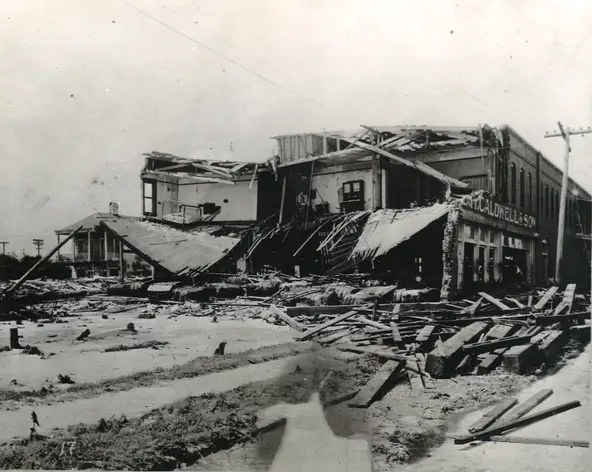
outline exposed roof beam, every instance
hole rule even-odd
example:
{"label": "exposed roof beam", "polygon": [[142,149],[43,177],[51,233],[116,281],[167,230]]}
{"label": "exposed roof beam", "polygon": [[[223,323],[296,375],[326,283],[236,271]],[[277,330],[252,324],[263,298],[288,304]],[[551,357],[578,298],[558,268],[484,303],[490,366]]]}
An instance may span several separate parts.
{"label": "exposed roof beam", "polygon": [[174,172],[166,173],[168,172],[149,171],[145,171],[143,175],[150,175],[168,177],[174,177],[197,180],[203,182],[220,183],[230,185],[234,185],[234,182],[231,180],[227,180],[214,177],[205,176],[201,176],[185,173],[178,172]]}
{"label": "exposed roof beam", "polygon": [[[427,165],[420,161],[410,161],[404,158],[395,155],[376,146],[359,141],[355,142],[355,146],[370,151],[388,158],[408,167],[414,168],[418,171],[430,176],[448,185],[460,188],[467,188],[468,184],[448,176]],[[345,141],[354,143],[354,140],[343,138]]]}

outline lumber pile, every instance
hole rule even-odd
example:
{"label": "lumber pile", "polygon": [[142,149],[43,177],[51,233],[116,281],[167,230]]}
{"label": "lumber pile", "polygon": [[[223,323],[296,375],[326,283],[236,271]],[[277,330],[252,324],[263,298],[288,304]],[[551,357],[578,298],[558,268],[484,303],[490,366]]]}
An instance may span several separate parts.
{"label": "lumber pile", "polygon": [[570,339],[588,342],[590,335],[590,326],[586,320],[589,304],[589,296],[575,295],[575,284],[569,284],[562,292],[557,286],[537,292],[510,295],[502,297],[480,291],[475,298],[453,302],[420,302],[394,303],[378,302],[362,304],[274,307],[277,321],[285,323],[300,332],[297,339],[315,341],[323,345],[337,345],[341,349],[380,357],[387,361],[404,361],[406,371],[416,356],[421,356],[421,373],[434,377],[449,377],[463,373],[486,374],[499,367],[521,374],[526,373],[557,360]]}
{"label": "lumber pile", "polygon": [[529,444],[552,445],[574,447],[589,447],[588,441],[553,438],[533,438],[505,435],[519,428],[581,406],[580,401],[572,401],[558,405],[526,415],[552,395],[553,390],[541,390],[524,402],[518,404],[517,400],[513,398],[500,402],[496,407],[489,411],[468,429],[468,434],[454,437],[455,444],[466,444],[471,442],[480,441],[511,442]]}

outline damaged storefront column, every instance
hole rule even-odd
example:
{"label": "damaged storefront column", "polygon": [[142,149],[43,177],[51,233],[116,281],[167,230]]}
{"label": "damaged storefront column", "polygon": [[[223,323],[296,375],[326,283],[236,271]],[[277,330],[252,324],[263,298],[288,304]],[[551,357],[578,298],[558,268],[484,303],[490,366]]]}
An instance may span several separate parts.
{"label": "damaged storefront column", "polygon": [[460,215],[460,201],[454,201],[448,215],[446,224],[444,230],[444,236],[442,244],[443,273],[440,298],[443,300],[448,300],[453,297],[456,292],[458,272],[458,234]]}

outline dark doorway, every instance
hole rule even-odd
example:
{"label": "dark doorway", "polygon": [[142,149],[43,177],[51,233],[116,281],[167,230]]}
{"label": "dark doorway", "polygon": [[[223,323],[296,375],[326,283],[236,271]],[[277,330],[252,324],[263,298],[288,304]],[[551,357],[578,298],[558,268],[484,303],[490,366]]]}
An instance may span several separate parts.
{"label": "dark doorway", "polygon": [[467,288],[472,286],[474,282],[474,254],[475,244],[466,242],[464,244],[463,276],[463,285]]}
{"label": "dark doorway", "polygon": [[525,282],[526,278],[526,259],[527,251],[523,250],[505,247],[503,249],[503,277],[504,283],[509,284]]}

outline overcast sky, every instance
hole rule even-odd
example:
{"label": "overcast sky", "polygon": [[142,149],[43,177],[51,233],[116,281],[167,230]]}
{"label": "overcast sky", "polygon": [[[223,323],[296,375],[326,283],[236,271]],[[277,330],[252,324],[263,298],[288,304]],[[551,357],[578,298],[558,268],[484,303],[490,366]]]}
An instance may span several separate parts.
{"label": "overcast sky", "polygon": [[[139,214],[142,152],[157,150],[192,157],[230,156],[231,143],[235,158],[271,155],[273,142],[265,138],[281,133],[333,129],[355,129],[361,124],[510,125],[555,163],[561,165],[563,147],[561,139],[544,139],[544,133],[557,128],[557,119],[573,127],[592,125],[592,39],[592,5],[591,1],[507,0],[460,1],[276,0],[190,0],[0,0],[0,202],[0,238],[9,241],[8,251],[35,253],[31,238],[46,238],[46,249],[55,244],[53,231],[97,211],[107,211],[109,201],[119,201],[122,214]],[[589,189],[592,176],[592,135],[573,139],[570,174]]]}

